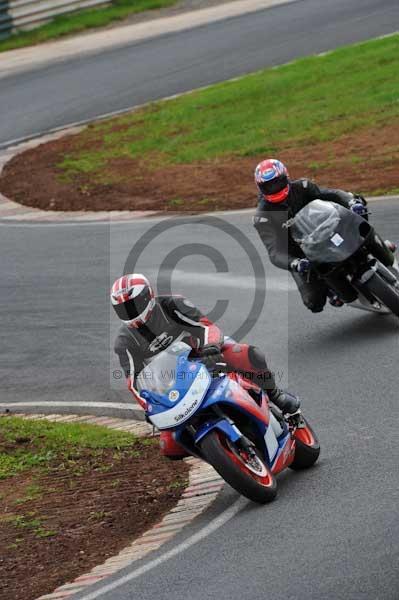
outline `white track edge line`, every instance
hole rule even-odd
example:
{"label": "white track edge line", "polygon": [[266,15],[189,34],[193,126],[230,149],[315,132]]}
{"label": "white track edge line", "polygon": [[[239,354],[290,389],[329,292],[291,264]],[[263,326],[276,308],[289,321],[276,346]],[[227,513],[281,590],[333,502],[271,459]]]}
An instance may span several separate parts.
{"label": "white track edge line", "polygon": [[82,597],[81,600],[94,600],[100,596],[112,591],[125,584],[139,577],[149,571],[157,567],[171,558],[185,551],[194,545],[207,537],[224,525],[242,510],[250,501],[240,496],[233,504],[214,519],[202,529],[174,548],[155,559],[129,573],[106,585],[101,587],[97,590]]}
{"label": "white track edge line", "polygon": [[[61,221],[35,222],[11,221],[13,220],[5,221],[0,219],[0,227],[29,228],[64,227],[109,226],[127,226],[125,227],[139,226],[146,223],[153,223],[172,218],[172,216],[154,217],[145,217],[134,220],[114,221],[106,220],[108,221]],[[204,213],[193,215],[187,215],[181,214],[177,215],[173,218],[189,218],[194,220],[212,216],[215,217],[229,217],[237,215],[241,215],[254,214],[256,207],[245,209],[241,209]],[[367,198],[368,203],[379,203],[393,201],[399,201],[399,195],[389,195],[385,196],[379,196]]]}

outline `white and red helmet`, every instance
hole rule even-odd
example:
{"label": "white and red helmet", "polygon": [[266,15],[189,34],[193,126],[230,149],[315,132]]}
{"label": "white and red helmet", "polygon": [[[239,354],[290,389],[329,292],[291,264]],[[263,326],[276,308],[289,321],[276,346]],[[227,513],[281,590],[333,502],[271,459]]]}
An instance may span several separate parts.
{"label": "white and red helmet", "polygon": [[147,278],[140,274],[128,274],[117,279],[113,285],[111,291],[111,303],[118,317],[130,327],[136,328],[146,323],[150,317],[155,305],[155,299],[154,292]]}
{"label": "white and red helmet", "polygon": [[257,165],[255,172],[255,181],[258,188],[268,202],[275,203],[279,203],[285,201],[289,194],[290,184],[288,170],[282,162],[276,159],[266,159]]}

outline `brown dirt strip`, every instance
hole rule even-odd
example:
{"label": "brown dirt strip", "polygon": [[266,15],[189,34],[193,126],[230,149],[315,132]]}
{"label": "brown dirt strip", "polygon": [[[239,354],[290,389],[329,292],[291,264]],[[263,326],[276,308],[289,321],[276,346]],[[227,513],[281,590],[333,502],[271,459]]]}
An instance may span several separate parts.
{"label": "brown dirt strip", "polygon": [[[76,465],[53,465],[45,475],[33,471],[0,481],[0,581],[0,600],[33,600],[41,595],[50,593],[58,586],[77,577],[117,553],[156,522],[176,504],[188,480],[188,465],[180,461],[172,463],[160,455],[157,439],[154,444],[138,445],[137,457],[129,450],[107,450],[100,456],[88,450],[76,457]],[[26,501],[33,484],[40,492],[38,496]],[[20,444],[30,444],[21,439]]]}
{"label": "brown dirt strip", "polygon": [[[63,173],[57,166],[65,155],[85,148],[78,136],[68,136],[15,156],[6,166],[0,181],[0,190],[6,197],[27,206],[48,210],[70,211],[137,210],[154,210],[162,212],[208,212],[212,210],[225,210],[251,207],[256,203],[256,192],[253,180],[253,168],[264,156],[222,158],[205,162],[177,165],[166,164],[161,168],[154,170],[149,167],[152,163],[126,157],[110,160],[106,166],[103,175],[109,183],[97,183],[90,174],[79,174],[67,182],[62,180]],[[278,149],[274,154],[287,163],[292,177],[308,177],[316,179],[320,185],[342,188],[366,194],[397,193],[399,186],[399,122],[394,122],[382,127],[369,128],[346,135],[332,142],[303,145],[288,144]]]}

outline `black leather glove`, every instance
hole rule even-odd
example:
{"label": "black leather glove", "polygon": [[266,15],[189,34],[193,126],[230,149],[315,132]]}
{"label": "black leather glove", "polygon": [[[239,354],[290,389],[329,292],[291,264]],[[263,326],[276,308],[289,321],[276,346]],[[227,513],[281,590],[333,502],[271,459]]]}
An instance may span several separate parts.
{"label": "black leather glove", "polygon": [[349,209],[356,214],[362,217],[367,221],[369,220],[369,215],[367,207],[367,203],[366,199],[362,196],[357,194],[353,194],[353,199],[349,203]]}
{"label": "black leather glove", "polygon": [[360,202],[365,206],[367,206],[367,200],[361,195],[357,194],[353,194],[356,201]]}
{"label": "black leather glove", "polygon": [[199,349],[198,353],[204,365],[209,369],[211,369],[215,367],[217,363],[225,363],[221,350],[220,346],[216,344],[207,344]]}
{"label": "black leather glove", "polygon": [[308,259],[304,258],[296,258],[290,263],[289,268],[290,271],[296,272],[304,274],[304,273],[308,273],[310,269],[310,262]]}

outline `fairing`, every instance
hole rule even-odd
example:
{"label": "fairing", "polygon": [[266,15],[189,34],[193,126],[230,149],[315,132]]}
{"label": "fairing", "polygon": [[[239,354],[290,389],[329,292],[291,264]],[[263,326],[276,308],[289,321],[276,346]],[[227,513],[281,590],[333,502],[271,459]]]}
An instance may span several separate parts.
{"label": "fairing", "polygon": [[137,388],[140,394],[147,402],[147,414],[150,421],[160,430],[176,427],[187,421],[199,409],[211,383],[211,378],[205,366],[199,362],[188,361],[187,357],[191,350],[189,346],[181,342],[177,342],[155,357],[153,361],[142,370],[137,379]]}
{"label": "fairing", "polygon": [[[262,441],[262,447],[259,448],[274,473],[285,467],[294,445],[287,427],[282,428],[270,410],[265,395],[259,392],[260,406],[245,389],[246,381],[235,374],[224,375],[212,380],[208,371],[202,363],[187,359],[191,349],[186,344],[178,342],[156,357],[140,374],[137,381],[137,386],[147,405],[146,413],[149,420],[160,430],[174,430],[176,441],[192,452],[184,443],[184,435],[188,422],[195,416],[197,433],[195,439],[196,444],[213,429],[217,429],[235,443],[242,435],[238,427],[228,418],[219,417],[216,411],[208,411],[211,407],[218,405],[222,412],[228,413],[228,407],[240,412],[250,423],[258,439]],[[201,413],[205,415],[203,422],[199,421]]]}
{"label": "fairing", "polygon": [[354,254],[364,243],[364,238],[361,234],[361,227],[365,222],[363,218],[342,206],[335,203],[318,200],[314,200],[301,209],[291,221],[290,228],[293,239],[297,242],[308,259],[316,263],[339,263],[344,261]]}

